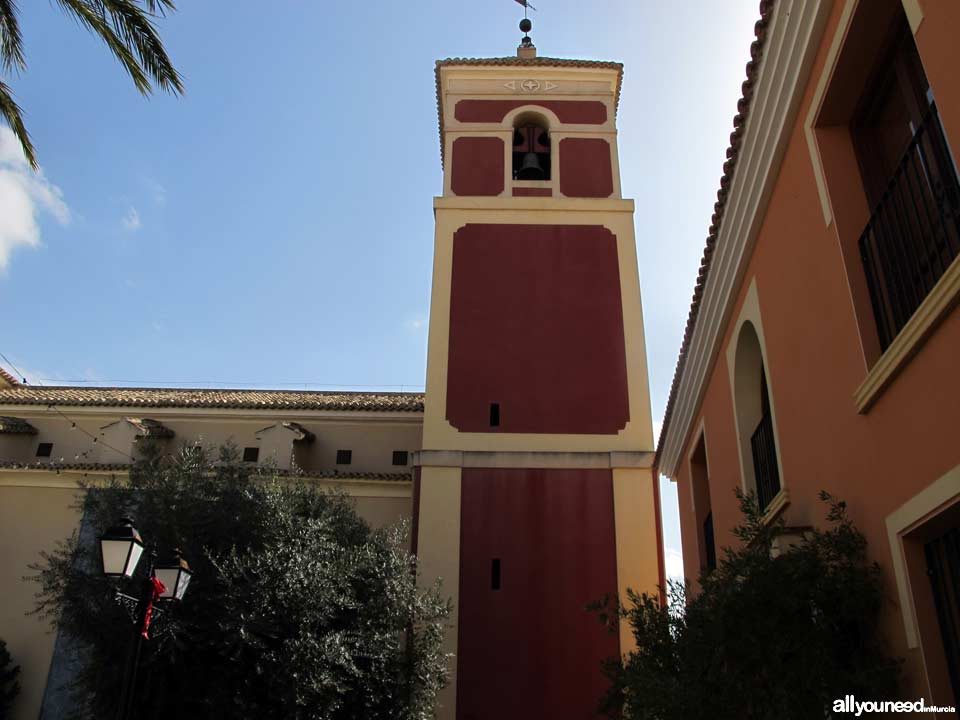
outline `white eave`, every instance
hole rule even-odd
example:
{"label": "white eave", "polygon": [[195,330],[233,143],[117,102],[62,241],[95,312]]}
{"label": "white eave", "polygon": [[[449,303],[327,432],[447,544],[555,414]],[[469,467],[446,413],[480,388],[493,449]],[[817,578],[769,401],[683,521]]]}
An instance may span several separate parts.
{"label": "white eave", "polygon": [[831,5],[827,0],[779,0],[775,7],[749,115],[714,252],[682,374],[679,380],[671,418],[663,439],[658,471],[675,480],[686,439],[697,414],[731,314],[736,296],[752,254],[795,122]]}

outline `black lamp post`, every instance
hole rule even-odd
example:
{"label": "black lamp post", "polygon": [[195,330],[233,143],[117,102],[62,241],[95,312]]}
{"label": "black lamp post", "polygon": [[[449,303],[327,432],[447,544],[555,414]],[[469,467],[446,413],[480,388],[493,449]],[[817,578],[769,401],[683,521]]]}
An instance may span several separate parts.
{"label": "black lamp post", "polygon": [[[148,639],[148,630],[155,610],[154,603],[160,600],[182,600],[192,575],[186,560],[182,559],[178,550],[174,551],[174,557],[171,562],[158,564],[155,543],[146,551],[148,565],[139,598],[117,592],[117,597],[135,605],[134,632],[126,665],[117,715],[117,720],[125,720],[131,717],[135,692],[136,679],[143,640]],[[104,574],[109,577],[132,577],[145,548],[142,540],[130,518],[123,518],[118,525],[111,527],[100,539],[101,555]]]}

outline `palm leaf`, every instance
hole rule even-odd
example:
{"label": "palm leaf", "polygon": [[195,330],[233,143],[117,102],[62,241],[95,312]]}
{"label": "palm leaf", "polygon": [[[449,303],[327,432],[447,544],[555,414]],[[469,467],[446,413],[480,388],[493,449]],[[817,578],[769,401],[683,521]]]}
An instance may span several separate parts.
{"label": "palm leaf", "polygon": [[[152,92],[151,78],[160,88],[178,94],[183,92],[182,82],[165,51],[148,14],[132,0],[57,0],[61,7],[80,23],[102,39],[130,76],[138,90],[146,96]],[[172,3],[167,0],[147,0],[147,6],[172,9]]]}
{"label": "palm leaf", "polygon": [[24,154],[34,171],[39,167],[31,140],[22,119],[21,109],[14,99],[8,86],[0,80],[0,114],[7,122],[21,145]]}
{"label": "palm leaf", "polygon": [[8,72],[14,69],[23,69],[25,65],[22,43],[22,38],[17,18],[18,8],[14,0],[0,0],[0,68]]}
{"label": "palm leaf", "polygon": [[[183,93],[183,86],[179,75],[168,56],[149,16],[133,0],[96,0],[111,18],[115,32],[128,48],[132,48],[138,57],[140,66],[153,78],[154,83],[162,89],[178,94]],[[158,7],[155,1],[147,0],[148,6]],[[161,0],[160,9],[164,7]]]}
{"label": "palm leaf", "polygon": [[[128,73],[139,92],[148,96],[155,86],[175,94],[182,94],[184,90],[181,77],[173,65],[163,46],[152,19],[176,10],[174,0],[56,0],[64,11],[102,40]],[[16,0],[0,0],[0,70],[8,72],[25,68],[22,38],[17,17],[19,11]],[[0,80],[0,114],[8,123],[20,143],[26,158],[34,169],[38,168],[35,152],[29,135],[23,122],[22,113],[8,86]]]}

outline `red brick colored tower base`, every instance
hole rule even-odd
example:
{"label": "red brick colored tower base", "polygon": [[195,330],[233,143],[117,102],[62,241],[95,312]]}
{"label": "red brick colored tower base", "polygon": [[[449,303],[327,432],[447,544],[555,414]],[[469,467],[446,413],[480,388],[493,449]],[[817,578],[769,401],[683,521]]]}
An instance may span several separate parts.
{"label": "red brick colored tower base", "polygon": [[619,654],[618,637],[603,627],[595,614],[584,611],[588,603],[617,593],[615,530],[611,471],[603,470],[464,469],[462,479],[460,606],[457,717],[462,720],[595,717],[597,705],[608,685],[601,673],[601,661]]}

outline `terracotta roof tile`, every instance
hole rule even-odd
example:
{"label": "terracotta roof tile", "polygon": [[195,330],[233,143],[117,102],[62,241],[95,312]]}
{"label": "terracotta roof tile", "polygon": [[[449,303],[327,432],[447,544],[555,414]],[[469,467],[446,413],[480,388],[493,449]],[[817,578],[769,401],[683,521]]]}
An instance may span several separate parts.
{"label": "terracotta roof tile", "polygon": [[576,59],[567,59],[546,57],[522,58],[515,56],[486,58],[450,58],[436,61],[435,67],[436,91],[442,163],[444,158],[444,137],[443,130],[444,122],[442,96],[441,67],[482,66],[571,67],[588,68],[613,69],[618,71],[617,86],[615,94],[615,113],[619,105],[623,74],[623,66],[620,62]]}
{"label": "terracotta roof tile", "polygon": [[659,468],[664,439],[669,429],[678,386],[686,365],[687,354],[699,314],[701,298],[709,275],[714,248],[722,224],[728,191],[734,175],[755,86],[759,73],[768,26],[773,14],[776,0],[761,0],[759,6],[760,18],[755,25],[755,39],[750,48],[751,59],[746,66],[746,78],[742,85],[742,96],[737,105],[737,112],[733,120],[734,129],[730,136],[730,145],[727,151],[716,202],[696,283],[678,359],[666,407],[658,443],[654,465]]}
{"label": "terracotta roof tile", "polygon": [[266,410],[373,411],[390,412],[423,412],[424,393],[382,392],[384,393],[223,389],[81,387],[67,386],[36,386],[18,385],[11,388],[0,388],[0,405],[39,405],[166,408],[220,408]]}
{"label": "terracotta roof tile", "polygon": [[0,368],[0,379],[11,386],[15,386],[20,384],[16,378],[1,367]]}

